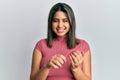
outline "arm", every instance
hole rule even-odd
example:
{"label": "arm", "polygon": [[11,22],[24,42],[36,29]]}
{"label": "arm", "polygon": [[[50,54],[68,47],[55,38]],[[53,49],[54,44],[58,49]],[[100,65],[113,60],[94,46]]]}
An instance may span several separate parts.
{"label": "arm", "polygon": [[49,72],[49,67],[47,65],[43,65],[45,66],[40,69],[40,64],[42,59],[42,55],[40,51],[36,49],[35,49],[33,53],[32,61],[31,72],[30,76],[30,80],[46,80],[47,76]]}
{"label": "arm", "polygon": [[[83,55],[77,51],[72,54],[70,60],[71,58],[71,65],[72,63],[71,69],[75,79],[78,80],[91,80],[91,55],[90,51],[88,51]],[[83,65],[82,70],[79,65],[82,63]]]}
{"label": "arm", "polygon": [[36,49],[35,48],[33,55],[32,66],[31,71],[30,80],[46,80],[47,77],[49,72],[50,68],[57,68],[62,67],[62,64],[64,64],[66,60],[64,56],[59,54],[57,54],[53,56],[52,57],[42,68],[40,68],[40,64],[42,59],[42,55],[40,51]]}

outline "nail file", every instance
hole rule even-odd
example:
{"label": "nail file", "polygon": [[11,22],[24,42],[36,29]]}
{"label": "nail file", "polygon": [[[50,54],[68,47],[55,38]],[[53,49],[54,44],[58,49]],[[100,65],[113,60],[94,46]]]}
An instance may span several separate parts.
{"label": "nail file", "polygon": [[79,49],[79,46],[77,46],[77,47],[69,51],[65,56],[67,58],[69,58],[67,57],[75,51]]}

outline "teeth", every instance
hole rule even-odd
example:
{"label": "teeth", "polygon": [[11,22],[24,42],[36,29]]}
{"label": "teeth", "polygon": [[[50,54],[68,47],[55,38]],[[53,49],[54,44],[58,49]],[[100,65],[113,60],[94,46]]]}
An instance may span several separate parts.
{"label": "teeth", "polygon": [[64,32],[64,29],[57,29],[57,31],[61,33]]}

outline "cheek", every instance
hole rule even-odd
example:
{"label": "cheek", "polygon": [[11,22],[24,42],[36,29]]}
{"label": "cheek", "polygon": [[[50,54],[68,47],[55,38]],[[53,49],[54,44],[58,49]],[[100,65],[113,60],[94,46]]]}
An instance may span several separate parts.
{"label": "cheek", "polygon": [[54,24],[52,24],[52,29],[55,33],[56,29],[56,25]]}
{"label": "cheek", "polygon": [[56,28],[57,26],[57,24],[53,23],[52,24],[52,28]]}
{"label": "cheek", "polygon": [[67,29],[70,30],[70,25],[68,24],[66,24]]}

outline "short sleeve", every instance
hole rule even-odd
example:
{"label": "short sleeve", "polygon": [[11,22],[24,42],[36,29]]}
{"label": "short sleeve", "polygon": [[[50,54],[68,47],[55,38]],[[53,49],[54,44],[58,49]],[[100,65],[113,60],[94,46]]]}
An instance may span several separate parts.
{"label": "short sleeve", "polygon": [[83,50],[85,54],[88,50],[90,50],[89,44],[84,40],[83,43]]}
{"label": "short sleeve", "polygon": [[40,52],[42,47],[41,41],[40,39],[36,44],[35,47],[35,49],[39,50]]}

